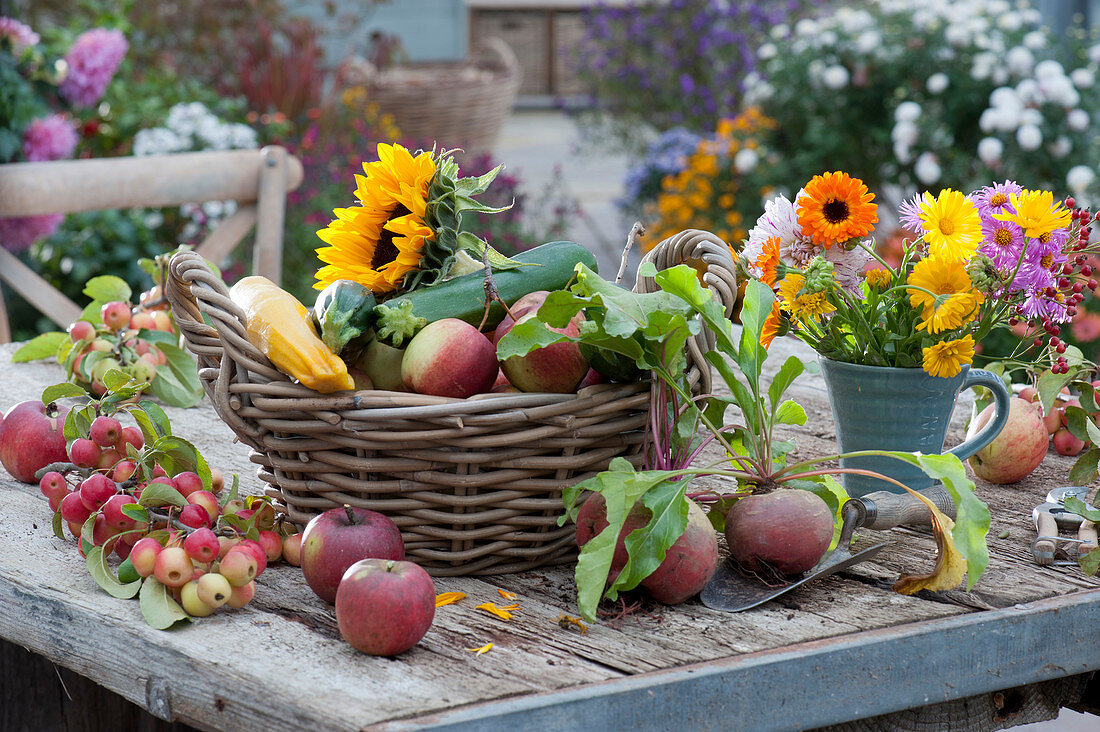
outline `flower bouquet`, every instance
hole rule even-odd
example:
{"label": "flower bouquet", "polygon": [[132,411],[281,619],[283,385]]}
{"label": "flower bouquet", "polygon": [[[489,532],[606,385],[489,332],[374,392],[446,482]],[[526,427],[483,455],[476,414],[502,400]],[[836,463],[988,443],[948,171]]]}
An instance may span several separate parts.
{"label": "flower bouquet", "polygon": [[1053,373],[1068,373],[1067,347],[1059,338],[1060,328],[1075,316],[1085,288],[1097,287],[1087,260],[1090,213],[1074,208],[1074,200],[1056,201],[1050,191],[1027,190],[1010,180],[966,194],[950,189],[918,195],[900,205],[901,224],[917,234],[904,240],[901,261],[895,268],[879,257],[867,237],[878,220],[874,197],[862,182],[839,171],[815,176],[791,201],[781,195],[769,201],[748,238],[740,261],[746,273],[772,287],[778,295],[763,336],[766,345],[778,334],[793,333],[824,357],[836,361],[873,366],[918,367],[935,377],[953,377],[972,362],[979,343],[996,328],[1011,328],[1024,338],[1010,359],[1047,360]]}

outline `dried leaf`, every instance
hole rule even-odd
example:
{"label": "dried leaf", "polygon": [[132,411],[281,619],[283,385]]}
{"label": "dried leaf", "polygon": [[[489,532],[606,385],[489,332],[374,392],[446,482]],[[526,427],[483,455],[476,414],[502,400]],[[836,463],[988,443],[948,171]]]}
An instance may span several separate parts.
{"label": "dried leaf", "polygon": [[497,591],[504,599],[509,600],[515,600],[517,596],[516,593],[511,592],[498,588]]}
{"label": "dried leaf", "polygon": [[508,608],[499,608],[493,603],[484,603],[477,606],[476,609],[481,610],[499,617],[505,620],[510,620],[512,617],[510,610],[514,610],[518,608],[518,605],[508,606]]}
{"label": "dried leaf", "polygon": [[462,592],[445,592],[436,596],[435,605],[438,608],[446,605],[453,604],[465,598],[466,594]]}
{"label": "dried leaf", "polygon": [[481,647],[475,648],[467,648],[466,651],[474,652],[477,657],[489,651],[493,648],[493,643],[490,642]]}
{"label": "dried leaf", "polygon": [[892,588],[899,593],[910,595],[924,589],[935,591],[947,590],[956,587],[962,580],[967,568],[967,561],[960,553],[954,543],[951,532],[954,522],[936,508],[932,501],[907,488],[909,492],[921,500],[931,510],[932,526],[938,551],[934,570],[930,574],[910,575],[902,575]]}

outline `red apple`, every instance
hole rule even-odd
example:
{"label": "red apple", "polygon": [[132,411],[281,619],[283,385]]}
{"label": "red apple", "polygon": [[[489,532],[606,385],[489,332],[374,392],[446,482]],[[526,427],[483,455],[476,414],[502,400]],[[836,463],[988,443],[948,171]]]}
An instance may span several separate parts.
{"label": "red apple", "polygon": [[1056,431],[1052,437],[1052,443],[1057,453],[1066,456],[1074,456],[1080,453],[1084,449],[1085,443],[1072,434],[1068,429],[1063,428]]}
{"label": "red apple", "polygon": [[510,315],[506,313],[494,332],[493,342],[495,346],[504,334],[508,332],[517,320],[529,312],[537,312],[549,294],[547,290],[538,290],[523,296],[510,305],[509,309]]}
{"label": "red apple", "polygon": [[414,646],[430,628],[435,612],[435,585],[425,570],[411,562],[376,559],[365,559],[353,563],[342,576],[335,600],[338,625],[342,638],[358,650],[371,655],[394,656]]}
{"label": "red apple", "polygon": [[[510,383],[522,391],[529,392],[567,393],[576,391],[578,385],[588,372],[589,365],[576,343],[562,342],[539,348],[524,356],[513,356],[501,362],[501,368]],[[583,321],[583,314],[579,313],[563,328],[549,328],[553,331],[574,337],[579,334],[579,323]],[[516,324],[536,317],[536,312],[529,311],[516,320]],[[510,331],[511,327],[497,329],[500,338]]]}
{"label": "red apple", "polygon": [[119,301],[113,301],[104,304],[101,308],[100,315],[105,325],[112,331],[117,331],[127,327],[129,325],[131,316],[131,309],[127,304]]}
{"label": "red apple", "polygon": [[67,331],[71,339],[74,343],[83,340],[89,340],[95,338],[95,327],[91,322],[83,320],[77,320],[68,327]]}
{"label": "red apple", "polygon": [[67,408],[58,408],[52,404],[49,411],[41,401],[25,401],[13,406],[6,412],[0,425],[0,462],[11,476],[25,483],[38,483],[34,473],[53,462],[69,461],[63,431]]}
{"label": "red apple", "polygon": [[[1043,420],[1030,403],[1017,397],[1011,397],[1008,421],[1001,432],[991,443],[967,460],[976,476],[991,483],[1000,484],[1014,483],[1029,475],[1042,461],[1048,452],[1049,436]],[[991,419],[995,405],[989,405],[974,419],[968,430],[968,437],[973,435]]]}
{"label": "red apple", "polygon": [[290,564],[294,566],[301,567],[301,561],[302,533],[298,532],[290,535],[283,538],[282,554],[284,559]]}
{"label": "red apple", "polygon": [[453,318],[447,318],[427,324],[409,343],[401,363],[401,375],[405,387],[417,393],[456,398],[463,398],[490,391],[498,372],[495,349],[488,338],[469,323]]}
{"label": "red apple", "polygon": [[400,531],[391,520],[377,512],[345,505],[340,508],[331,509],[311,519],[303,533],[300,559],[304,577],[315,593],[329,604],[335,602],[337,590],[342,576],[349,566],[362,559],[373,558],[403,561],[405,554]]}

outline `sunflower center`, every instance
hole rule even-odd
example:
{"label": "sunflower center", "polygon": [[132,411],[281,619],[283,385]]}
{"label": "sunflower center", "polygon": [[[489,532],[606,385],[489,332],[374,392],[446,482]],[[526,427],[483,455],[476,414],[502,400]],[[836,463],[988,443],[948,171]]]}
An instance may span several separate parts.
{"label": "sunflower center", "polygon": [[848,204],[843,200],[832,199],[824,204],[822,208],[822,212],[825,219],[831,224],[837,224],[846,221],[849,217],[850,213]]}
{"label": "sunflower center", "polygon": [[1001,192],[996,192],[991,195],[989,201],[990,206],[995,207],[999,207],[1005,205],[1008,201],[1007,195]]}
{"label": "sunflower center", "polygon": [[[371,269],[378,270],[385,265],[394,262],[400,253],[393,241],[395,234],[387,229],[383,228],[380,233],[370,264]],[[404,205],[398,204],[389,217],[389,221],[411,213]]]}
{"label": "sunflower center", "polygon": [[994,233],[994,242],[996,246],[1003,248],[1008,248],[1012,243],[1012,233],[1005,229],[1001,228]]}
{"label": "sunflower center", "polygon": [[955,223],[950,218],[944,217],[938,221],[938,228],[944,236],[951,236],[955,230]]}

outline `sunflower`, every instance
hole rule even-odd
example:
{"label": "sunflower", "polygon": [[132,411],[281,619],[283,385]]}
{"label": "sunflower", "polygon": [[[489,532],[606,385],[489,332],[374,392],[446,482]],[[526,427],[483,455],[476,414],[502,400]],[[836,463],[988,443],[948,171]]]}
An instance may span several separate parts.
{"label": "sunflower", "polygon": [[975,352],[973,337],[969,334],[962,338],[938,343],[923,349],[923,360],[922,365],[927,374],[938,377],[950,378],[959,374],[963,365],[971,364]]}
{"label": "sunflower", "polygon": [[886,269],[881,267],[877,267],[867,271],[864,275],[866,283],[871,289],[880,290],[884,290],[888,288],[892,280],[892,273]]}
{"label": "sunflower", "polygon": [[924,192],[920,206],[920,218],[925,238],[933,255],[948,257],[962,260],[969,259],[982,241],[981,220],[976,206],[961,192],[945,188],[935,199],[929,192]]}
{"label": "sunflower", "polygon": [[1011,199],[1015,211],[992,215],[994,219],[1013,222],[1023,228],[1026,237],[1037,238],[1068,226],[1071,219],[1070,211],[1061,207],[1060,203],[1054,201],[1052,191],[1041,191],[1026,190],[1012,194]]}
{"label": "sunflower", "polygon": [[777,268],[779,263],[780,255],[779,251],[780,239],[776,236],[771,236],[764,242],[762,251],[755,261],[756,266],[761,270],[760,280],[771,287],[774,287],[777,275]]}
{"label": "sunflower", "polygon": [[866,236],[877,222],[877,205],[872,202],[874,197],[860,179],[851,178],[844,172],[832,172],[815,176],[806,186],[803,195],[797,199],[798,221],[804,235],[811,238],[814,244],[827,247],[853,238]]}
{"label": "sunflower", "polygon": [[801,294],[806,279],[803,275],[791,272],[787,275],[779,285],[779,294],[783,301],[783,309],[787,310],[796,319],[815,319],[837,309],[828,299],[825,291]]}
{"label": "sunflower", "polygon": [[937,306],[937,296],[970,293],[972,289],[972,283],[964,262],[955,259],[939,256],[929,256],[917,263],[908,278],[908,284],[913,286],[906,290],[913,308],[922,308],[922,317],[926,320],[931,318]]}
{"label": "sunflower", "polygon": [[358,206],[333,210],[337,219],[318,232],[318,237],[329,246],[316,249],[319,259],[327,265],[318,270],[314,287],[319,290],[340,279],[355,280],[376,293],[387,293],[398,289],[408,274],[419,269],[426,242],[436,239],[436,233],[425,223],[428,189],[436,170],[436,161],[428,151],[414,156],[401,145],[378,144],[378,161],[362,164],[366,176],[356,175]]}

